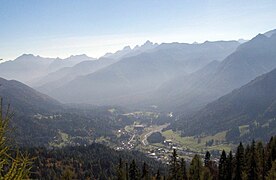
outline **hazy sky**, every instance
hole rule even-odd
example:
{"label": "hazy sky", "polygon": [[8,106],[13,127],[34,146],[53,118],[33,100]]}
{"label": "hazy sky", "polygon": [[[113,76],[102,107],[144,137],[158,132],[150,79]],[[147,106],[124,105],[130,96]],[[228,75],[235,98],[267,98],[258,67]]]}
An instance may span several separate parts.
{"label": "hazy sky", "polygon": [[276,28],[276,0],[96,0],[0,0],[0,58],[4,58],[5,60],[12,59],[24,53],[33,53],[33,54],[51,57],[64,57],[74,54],[86,54],[97,58],[107,52],[113,52],[127,45],[133,46],[137,44],[141,44],[147,40],[159,43],[164,42],[202,42],[206,40],[229,40],[242,38],[249,39],[258,34]]}

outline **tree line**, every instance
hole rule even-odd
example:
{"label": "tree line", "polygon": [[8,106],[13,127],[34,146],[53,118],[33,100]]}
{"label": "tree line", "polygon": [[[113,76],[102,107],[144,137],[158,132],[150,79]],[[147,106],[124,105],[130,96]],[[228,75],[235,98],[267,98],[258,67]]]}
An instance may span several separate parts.
{"label": "tree line", "polygon": [[124,164],[121,158],[117,170],[117,180],[137,180],[141,179],[148,180],[152,179],[159,180],[166,180],[164,179],[173,180],[276,180],[276,136],[270,138],[270,141],[265,145],[261,142],[255,142],[253,139],[252,143],[245,146],[241,143],[238,146],[235,152],[230,151],[228,154],[223,150],[218,160],[214,160],[211,156],[210,152],[206,151],[205,157],[201,157],[196,154],[189,164],[183,158],[179,157],[176,150],[173,150],[168,167],[167,173],[161,174],[159,170],[153,174],[151,174],[146,163],[140,168],[136,165],[134,159],[131,164],[125,163]]}

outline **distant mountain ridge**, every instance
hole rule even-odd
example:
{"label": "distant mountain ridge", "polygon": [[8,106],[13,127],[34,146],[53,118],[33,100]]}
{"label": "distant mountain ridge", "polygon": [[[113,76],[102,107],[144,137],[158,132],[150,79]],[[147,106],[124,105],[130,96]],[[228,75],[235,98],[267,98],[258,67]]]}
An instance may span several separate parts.
{"label": "distant mountain ridge", "polygon": [[148,51],[152,50],[158,46],[158,44],[156,43],[154,43],[148,40],[142,45],[141,46],[137,45],[133,48],[132,48],[129,46],[124,47],[123,49],[118,51],[114,53],[107,53],[102,57],[116,59],[120,59],[126,57],[134,56],[144,52],[148,52]]}
{"label": "distant mountain ridge", "polygon": [[84,61],[92,61],[97,59],[88,56],[84,54],[80,54],[82,55],[71,55],[70,57],[63,59],[58,58],[53,61],[49,66],[49,68],[48,66],[49,72],[53,72],[59,69],[67,67],[71,67],[75,65]]}
{"label": "distant mountain ridge", "polygon": [[[276,67],[276,33],[270,37],[260,34],[251,40],[239,46],[236,51],[227,57],[215,67],[211,71],[207,72],[204,68],[196,72],[189,75],[182,75],[173,79],[171,83],[167,82],[168,86],[164,85],[161,89],[154,93],[153,98],[157,99],[150,102],[166,108],[176,109],[179,111],[191,110],[195,109],[196,110],[219,97],[232,91],[233,89],[238,88],[262,74],[270,71]],[[173,87],[171,89],[172,84],[178,84]],[[157,97],[164,97],[161,100]]]}
{"label": "distant mountain ridge", "polygon": [[60,68],[73,66],[76,64],[85,60],[96,60],[93,58],[91,58],[85,55],[81,55],[71,56],[65,59],[55,58],[46,58],[39,56],[35,56],[32,54],[23,54],[14,60],[10,61],[7,61],[0,64],[0,77],[1,77],[12,80],[17,80],[25,83],[30,84],[38,78],[44,76],[49,73],[55,71]]}
{"label": "distant mountain ridge", "polygon": [[50,95],[64,102],[74,102],[98,104],[100,105],[109,104],[126,105],[135,103],[138,101],[142,102],[148,93],[155,90],[165,82],[180,74],[187,72],[192,72],[214,60],[221,60],[233,52],[238,47],[239,43],[235,41],[219,41],[217,42],[206,42],[202,44],[194,44],[176,43],[162,44],[149,51],[133,56],[127,56],[121,59],[117,62],[95,72],[87,75],[78,77],[57,89],[47,92]]}
{"label": "distant mountain ridge", "polygon": [[[16,75],[19,80],[23,78],[23,82],[28,81],[24,77],[35,77],[37,72],[42,74],[39,78],[28,80],[32,86],[38,90],[55,98],[62,102],[77,103],[85,103],[97,105],[119,105],[124,106],[147,107],[155,105],[164,110],[175,111],[182,113],[198,110],[208,103],[230,92],[234,89],[240,87],[256,77],[271,70],[276,67],[276,53],[275,49],[276,41],[274,30],[263,35],[261,33],[251,40],[241,44],[237,41],[220,41],[189,44],[185,43],[163,43],[158,45],[148,41],[144,45],[133,48],[127,47],[112,54],[107,54],[98,60],[90,59],[86,55],[72,56],[66,60],[49,59],[48,61],[38,56],[29,55],[27,59],[31,62],[34,67],[25,65],[26,69],[20,70]],[[65,61],[64,66],[71,61],[77,64],[70,67],[58,68],[63,61]],[[16,67],[17,60],[16,63],[8,62],[12,67]],[[5,63],[1,63],[0,69],[6,67]],[[27,60],[19,60],[17,61],[21,63]],[[27,68],[32,70],[25,73]],[[11,71],[5,70],[3,74]],[[55,72],[53,67],[57,68]]]}
{"label": "distant mountain ridge", "polygon": [[118,61],[118,59],[103,58],[99,58],[101,59],[90,61],[83,61],[71,67],[65,67],[58,70],[54,72],[48,74],[38,79],[32,83],[32,86],[36,89],[42,92],[47,93],[54,90],[76,78],[79,76],[87,75],[87,74],[95,72],[114,63]]}
{"label": "distant mountain ridge", "polygon": [[61,68],[42,77],[35,80],[31,85],[35,88],[42,92],[47,93],[56,89],[72,80],[73,80],[79,76],[90,74],[110,65],[118,61],[122,58],[124,57],[128,57],[151,50],[157,46],[157,44],[153,44],[152,42],[148,41],[147,42],[140,46],[136,46],[132,49],[128,46],[114,53],[108,53],[102,57],[94,61],[88,60],[90,61],[82,61],[77,64],[73,65],[75,66]]}

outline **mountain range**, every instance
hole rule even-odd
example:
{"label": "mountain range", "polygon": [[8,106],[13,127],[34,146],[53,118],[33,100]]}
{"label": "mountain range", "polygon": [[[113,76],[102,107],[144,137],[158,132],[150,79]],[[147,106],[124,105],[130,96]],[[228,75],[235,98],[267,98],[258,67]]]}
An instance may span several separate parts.
{"label": "mountain range", "polygon": [[141,46],[137,45],[133,48],[132,48],[129,46],[124,47],[122,50],[119,50],[114,53],[106,53],[103,57],[115,59],[120,59],[124,57],[128,57],[137,55],[141,53],[150,51],[157,47],[159,45],[156,43],[151,42],[148,40],[142,45]]}
{"label": "mountain range", "polygon": [[0,77],[5,78],[11,80],[17,80],[26,83],[30,85],[31,84],[39,78],[57,70],[64,67],[68,67],[73,66],[85,60],[96,60],[93,58],[89,57],[85,55],[81,55],[71,56],[65,59],[55,58],[44,58],[40,56],[35,56],[31,54],[24,54],[13,60],[7,61],[0,64]]}
{"label": "mountain range", "polygon": [[242,44],[231,54],[222,61],[220,62],[212,62],[203,68],[194,73],[181,75],[167,82],[152,95],[152,103],[156,104],[165,108],[171,108],[171,110],[179,111],[183,113],[189,111],[196,110],[202,107],[208,103],[230,92],[234,89],[238,88],[260,75],[268,72],[275,68],[276,68],[276,53],[275,49],[276,45],[276,33],[268,37],[265,35],[260,34],[249,41]]}
{"label": "mountain range", "polygon": [[58,88],[45,92],[49,95],[63,102],[68,102],[89,103],[101,105],[109,104],[124,105],[135,104],[135,103],[144,101],[147,97],[149,93],[154,91],[160,87],[164,83],[178,76],[178,75],[193,72],[204,66],[214,60],[220,61],[233,52],[238,47],[239,43],[235,41],[220,41],[216,42],[207,42],[200,44],[171,43],[167,44],[162,44],[152,49],[137,55],[131,56],[126,56],[115,63],[112,64],[95,72],[82,76],[78,77]]}
{"label": "mountain range", "polygon": [[[108,53],[95,61],[88,60],[88,56],[87,58],[79,58],[81,61],[77,63],[73,66],[68,66],[61,68],[56,68],[57,70],[50,73],[37,79],[33,82],[32,81],[31,86],[45,93],[52,91],[73,80],[79,76],[82,76],[93,73],[118,61],[122,58],[124,57],[128,57],[144,52],[148,51],[156,47],[158,45],[148,41],[147,42],[140,46],[136,46],[132,49],[128,46],[124,47],[123,49],[118,51],[114,53]],[[64,60],[60,62],[66,62],[68,61]],[[55,64],[53,63],[53,68]],[[70,56],[73,57],[75,56]]]}
{"label": "mountain range", "polygon": [[[237,131],[234,129],[243,126],[248,126],[250,132],[239,137],[255,137],[267,131],[270,136],[276,131],[274,127],[276,111],[276,48],[276,31],[274,30],[259,35],[241,44],[237,41],[226,41],[206,42],[199,44],[173,43],[154,44],[148,41],[144,44],[133,48],[127,47],[114,53],[110,53],[98,59],[91,58],[85,55],[72,56],[63,60],[56,58],[44,58],[29,54],[25,54],[12,61],[5,62],[0,64],[0,76],[6,79],[0,78],[0,96],[4,98],[6,103],[10,103],[17,114],[18,123],[30,132],[29,124],[44,132],[49,139],[58,134],[59,129],[75,134],[72,128],[75,121],[67,119],[75,117],[79,119],[79,128],[83,132],[87,132],[86,126],[94,130],[96,135],[103,135],[105,129],[114,127],[121,123],[129,123],[133,121],[118,122],[112,113],[108,111],[108,107],[94,108],[87,111],[80,108],[69,108],[62,103],[79,103],[97,105],[116,105],[132,108],[140,109],[152,107],[157,107],[157,111],[174,112],[176,121],[171,123],[170,129],[182,131],[182,135],[189,136],[204,134],[212,134],[224,131],[230,134]],[[63,117],[58,121],[52,122],[48,124],[43,121],[34,121],[34,115],[43,113],[47,115],[58,113]],[[46,129],[50,126],[55,129],[49,135]],[[26,83],[32,86],[35,90],[19,81]],[[67,124],[62,126],[61,122]],[[91,116],[96,118],[91,120]]]}

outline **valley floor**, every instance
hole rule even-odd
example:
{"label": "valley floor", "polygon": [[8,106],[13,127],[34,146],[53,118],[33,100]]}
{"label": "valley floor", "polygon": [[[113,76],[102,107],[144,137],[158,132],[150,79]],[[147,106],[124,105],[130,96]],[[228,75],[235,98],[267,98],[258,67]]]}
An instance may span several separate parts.
{"label": "valley floor", "polygon": [[[151,124],[138,124],[140,125],[134,124],[126,126],[124,128],[117,130],[116,134],[119,140],[117,143],[111,142],[106,138],[99,138],[97,142],[105,144],[117,150],[137,150],[144,153],[148,156],[157,160],[167,163],[171,154],[173,149],[176,149],[180,157],[184,157],[185,159],[190,160],[197,154],[204,156],[206,151],[210,151],[215,157],[219,157],[222,150],[228,152],[233,149],[236,145],[225,142],[225,138],[226,132],[221,132],[212,136],[182,137],[180,133],[165,129],[169,126],[169,123],[165,123],[161,125]],[[165,139],[163,142],[157,143],[152,143],[148,142],[147,137],[156,132],[160,132]],[[121,138],[123,137],[129,137],[127,138]]]}

